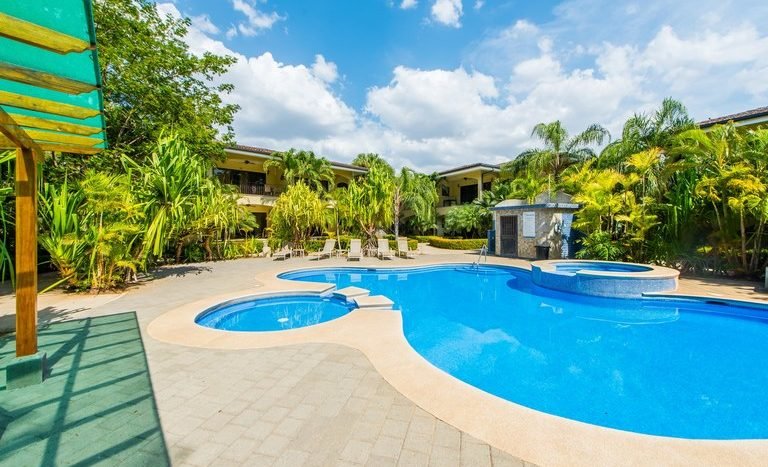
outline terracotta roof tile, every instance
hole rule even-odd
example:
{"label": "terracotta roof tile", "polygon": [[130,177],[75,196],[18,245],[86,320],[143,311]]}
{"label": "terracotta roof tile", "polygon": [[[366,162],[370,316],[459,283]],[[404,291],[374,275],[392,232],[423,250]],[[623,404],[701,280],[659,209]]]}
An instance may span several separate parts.
{"label": "terracotta roof tile", "polygon": [[718,124],[724,124],[732,121],[737,122],[750,119],[768,116],[768,106],[766,107],[761,107],[737,113],[715,118],[705,120],[698,123],[699,126],[703,128],[709,127]]}
{"label": "terracotta roof tile", "polygon": [[[270,149],[252,146],[242,145],[237,144],[228,147],[228,149],[232,149],[247,152],[263,155],[270,156],[279,151]],[[333,161],[329,161],[333,167],[350,169],[351,170],[363,171],[367,171],[367,168],[351,164]]]}

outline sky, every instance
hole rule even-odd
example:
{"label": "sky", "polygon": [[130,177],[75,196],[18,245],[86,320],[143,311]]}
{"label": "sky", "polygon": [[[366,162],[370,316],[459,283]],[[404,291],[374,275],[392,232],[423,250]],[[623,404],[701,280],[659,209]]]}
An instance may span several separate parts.
{"label": "sky", "polygon": [[157,2],[161,12],[193,21],[186,39],[193,53],[211,52],[233,56],[238,60],[220,81],[235,84],[235,91],[223,99],[241,106],[234,123],[237,143],[279,150],[306,149],[336,161],[349,162],[359,153],[377,152],[396,167],[407,166],[427,172],[478,162],[502,163],[539,144],[529,136],[535,123],[559,120],[574,134],[597,122],[617,137],[625,120],[634,113],[652,111],[668,95],[682,101],[696,121],[768,105],[768,6],[764,0],[670,0],[666,1],[566,0],[168,0]]}

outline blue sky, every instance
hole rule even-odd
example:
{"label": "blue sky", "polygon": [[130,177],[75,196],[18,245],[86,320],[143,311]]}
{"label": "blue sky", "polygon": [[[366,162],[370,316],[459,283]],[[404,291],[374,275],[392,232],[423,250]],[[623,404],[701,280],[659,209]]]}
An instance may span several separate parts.
{"label": "blue sky", "polygon": [[238,142],[277,149],[307,148],[337,160],[349,161],[359,152],[378,152],[397,166],[406,164],[427,171],[470,162],[502,162],[537,143],[530,140],[529,131],[538,121],[562,120],[574,133],[596,121],[618,135],[622,123],[631,113],[653,109],[667,95],[683,100],[696,120],[768,105],[768,24],[768,8],[760,0],[682,0],[675,2],[588,0],[540,1],[466,0],[219,0],[179,0],[158,4],[162,11],[193,19],[188,41],[194,52],[212,51],[237,56],[238,62],[223,80],[236,84],[236,92],[226,98],[243,106],[234,123]]}
{"label": "blue sky", "polygon": [[[391,79],[393,69],[399,65],[415,68],[454,68],[463,65],[485,70],[487,64],[474,62],[466,53],[485,36],[508,26],[511,18],[526,18],[533,22],[544,22],[553,19],[552,11],[557,2],[545,1],[494,1],[482,4],[481,8],[474,8],[475,2],[469,2],[460,20],[461,27],[445,25],[431,18],[431,3],[423,1],[408,9],[399,8],[403,1],[371,0],[286,0],[265,2],[248,2],[267,15],[274,13],[279,16],[272,27],[249,37],[238,32],[225,42],[233,49],[248,55],[260,55],[268,51],[285,63],[312,63],[316,54],[320,54],[334,62],[343,73],[343,77],[334,89],[350,104],[360,108],[364,106],[367,88],[376,85],[386,85]],[[177,6],[189,17],[205,16],[215,25],[225,31],[244,23],[245,15],[233,8],[234,2],[213,2],[202,0],[177,0]]]}

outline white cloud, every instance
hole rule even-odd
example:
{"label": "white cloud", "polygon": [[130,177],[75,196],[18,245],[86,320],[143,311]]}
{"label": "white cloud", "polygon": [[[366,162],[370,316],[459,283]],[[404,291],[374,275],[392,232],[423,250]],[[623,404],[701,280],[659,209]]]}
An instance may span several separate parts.
{"label": "white cloud", "polygon": [[388,86],[381,88],[374,88],[368,92],[366,111],[377,116],[384,125],[410,138],[419,139],[456,136],[472,126],[472,122],[487,116],[490,106],[488,101],[499,96],[493,78],[479,73],[468,73],[462,68],[453,71],[439,70],[421,71],[398,66],[394,71],[394,78]]}
{"label": "white cloud", "polygon": [[431,14],[433,19],[438,22],[445,25],[457,28],[461,27],[460,19],[463,13],[463,7],[462,0],[435,0],[431,9]]}
{"label": "white cloud", "polygon": [[234,10],[246,15],[247,22],[238,23],[236,31],[245,36],[253,36],[266,29],[270,29],[276,22],[285,19],[275,12],[267,13],[261,11],[246,0],[232,0]]}
{"label": "white cloud", "polygon": [[328,83],[332,83],[336,81],[338,77],[338,72],[336,64],[332,62],[327,62],[322,55],[319,54],[315,56],[315,61],[311,68],[312,74],[316,77]]}
{"label": "white cloud", "polygon": [[485,1],[483,0],[476,0],[474,5],[474,9],[477,10],[481,9],[485,4]]}
{"label": "white cloud", "polygon": [[205,33],[214,35],[220,32],[219,28],[213,23],[208,15],[201,15],[197,16],[193,16],[190,18],[193,26]]}
{"label": "white cloud", "polygon": [[[760,20],[768,13],[755,13],[754,23],[734,22],[722,15],[720,21],[685,16],[672,9],[663,11],[668,26],[648,26],[651,16],[645,6],[630,13],[621,7],[619,14],[602,4],[605,14],[596,16],[591,2],[573,0],[557,11],[561,22],[566,17],[584,20],[585,37],[564,34],[563,24],[536,24],[522,19],[484,38],[467,54],[464,65],[451,69],[423,69],[395,66],[389,83],[368,89],[364,109],[355,110],[333,91],[343,73],[329,57],[317,54],[312,64],[285,64],[268,52],[254,57],[237,54],[193,24],[187,41],[196,53],[211,52],[235,56],[239,60],[222,79],[235,85],[235,92],[225,100],[242,105],[234,123],[238,142],[277,149],[307,148],[336,160],[349,161],[359,152],[377,152],[397,166],[408,165],[428,172],[471,162],[504,162],[533,144],[529,135],[533,124],[561,119],[569,130],[576,132],[595,122],[605,125],[616,135],[625,119],[632,113],[653,108],[668,94],[684,101],[695,118],[706,118],[761,105],[768,99],[768,33]],[[620,34],[604,35],[602,30],[616,28],[623,18],[650,34],[637,40],[627,40]],[[706,26],[691,28],[688,21],[706,21]],[[716,14],[725,15],[731,10],[712,7]]]}
{"label": "white cloud", "polygon": [[400,8],[403,9],[409,9],[413,8],[417,6],[418,2],[417,0],[403,0],[400,4]]}

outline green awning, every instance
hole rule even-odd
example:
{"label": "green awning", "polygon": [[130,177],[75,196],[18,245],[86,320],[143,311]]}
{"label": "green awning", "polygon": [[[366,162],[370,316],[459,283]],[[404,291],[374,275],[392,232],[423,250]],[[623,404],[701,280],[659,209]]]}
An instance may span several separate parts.
{"label": "green awning", "polygon": [[107,147],[103,114],[103,99],[93,23],[91,0],[58,0],[54,1],[4,0],[0,2],[0,132],[0,148],[14,148],[33,143],[37,145],[37,150],[91,154]]}

